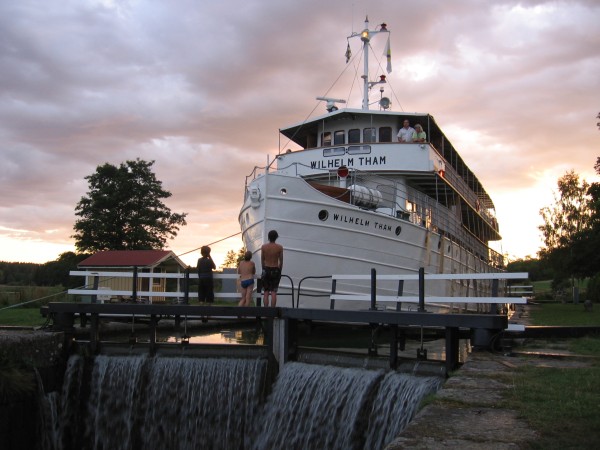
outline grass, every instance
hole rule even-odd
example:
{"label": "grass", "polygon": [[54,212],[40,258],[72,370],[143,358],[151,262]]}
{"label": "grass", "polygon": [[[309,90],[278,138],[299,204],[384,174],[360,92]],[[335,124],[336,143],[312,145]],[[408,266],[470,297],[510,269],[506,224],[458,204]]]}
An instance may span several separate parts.
{"label": "grass", "polygon": [[[529,445],[534,449],[596,449],[600,440],[600,412],[598,408],[600,396],[600,336],[567,340],[566,346],[572,353],[599,357],[591,362],[588,367],[566,368],[554,368],[525,366],[517,370],[513,381],[514,387],[506,401],[506,407],[519,411],[520,415],[537,431],[540,437]],[[597,311],[590,313],[584,312],[582,304],[545,304],[531,309],[531,318],[534,325],[562,325],[567,326],[600,325],[600,316]]]}
{"label": "grass", "polygon": [[[596,363],[589,368],[556,368],[524,367],[518,370],[514,379],[514,388],[505,406],[517,410],[520,414],[538,433],[540,437],[530,447],[537,449],[565,449],[569,448],[588,449],[597,448],[600,437],[600,417],[598,409],[598,400],[600,396],[600,365]],[[596,346],[600,346],[600,339],[596,339]]]}
{"label": "grass", "polygon": [[39,308],[24,308],[13,308],[0,310],[0,325],[9,326],[17,326],[34,327],[43,325],[46,321],[46,318],[42,317]]}
{"label": "grass", "polygon": [[541,326],[600,326],[600,305],[596,304],[592,312],[587,312],[584,310],[583,301],[578,304],[566,303],[545,303],[531,308],[531,324]]}

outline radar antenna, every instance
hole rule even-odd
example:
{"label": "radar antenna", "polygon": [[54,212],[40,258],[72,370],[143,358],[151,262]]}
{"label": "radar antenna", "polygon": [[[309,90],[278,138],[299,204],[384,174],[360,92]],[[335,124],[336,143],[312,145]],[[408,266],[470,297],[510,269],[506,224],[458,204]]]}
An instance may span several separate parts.
{"label": "radar antenna", "polygon": [[326,101],[326,107],[327,111],[331,113],[332,112],[338,110],[338,107],[334,104],[336,103],[340,103],[345,104],[346,100],[327,97],[316,97],[317,100]]}

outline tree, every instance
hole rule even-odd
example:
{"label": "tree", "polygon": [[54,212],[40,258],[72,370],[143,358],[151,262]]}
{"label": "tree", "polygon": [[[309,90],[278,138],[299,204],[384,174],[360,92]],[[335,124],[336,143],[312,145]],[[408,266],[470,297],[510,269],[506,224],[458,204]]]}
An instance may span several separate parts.
{"label": "tree", "polygon": [[118,167],[107,163],[97,167],[95,174],[85,177],[89,184],[89,191],[76,205],[75,212],[80,218],[76,220],[74,227],[75,246],[79,252],[94,252],[106,250],[139,250],[164,248],[167,238],[175,237],[180,226],[186,225],[185,213],[180,214],[174,213],[161,201],[173,195],[162,188],[162,184],[151,170],[154,161],[145,161],[138,158],[134,161],[127,161]]}
{"label": "tree", "polygon": [[233,250],[230,250],[227,252],[225,260],[222,266],[226,268],[236,268],[239,264],[244,258],[244,255],[246,251],[246,247],[242,247],[237,253]]}
{"label": "tree", "polygon": [[[583,277],[592,277],[600,273],[600,183],[594,182],[589,185],[587,193],[589,216],[589,221],[586,227],[574,236],[573,248],[574,262],[576,266],[576,273]],[[597,174],[600,175],[600,157],[598,157],[594,166]]]}
{"label": "tree", "polygon": [[580,273],[575,262],[574,244],[589,227],[591,220],[590,202],[588,192],[590,185],[584,180],[580,181],[579,176],[574,171],[570,171],[558,180],[558,195],[554,194],[555,202],[554,207],[545,207],[540,210],[544,223],[539,228],[543,236],[545,248],[540,251],[540,257],[554,268],[555,282]]}
{"label": "tree", "polygon": [[555,207],[544,207],[540,211],[545,224],[539,227],[542,232],[544,240],[547,250],[552,250],[566,246],[570,243],[574,235],[583,229],[589,221],[589,213],[587,199],[586,197],[589,184],[584,180],[580,183],[578,174],[573,171],[569,171],[557,181],[559,196],[554,193]]}
{"label": "tree", "polygon": [[529,280],[534,281],[539,281],[552,279],[554,277],[552,269],[546,265],[542,264],[540,260],[532,258],[529,255],[524,258],[517,259],[508,263],[506,269],[509,272],[527,272],[529,275]]}

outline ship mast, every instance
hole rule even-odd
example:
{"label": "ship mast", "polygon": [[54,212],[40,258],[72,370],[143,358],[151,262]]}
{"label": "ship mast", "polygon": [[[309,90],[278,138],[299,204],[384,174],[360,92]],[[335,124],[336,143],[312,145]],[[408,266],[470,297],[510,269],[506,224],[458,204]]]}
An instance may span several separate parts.
{"label": "ship mast", "polygon": [[363,80],[363,93],[362,110],[369,110],[369,90],[374,84],[385,83],[385,75],[381,76],[379,81],[375,82],[369,82],[368,78],[369,74],[369,48],[371,37],[379,33],[384,32],[389,33],[385,24],[382,23],[379,30],[369,30],[369,21],[367,16],[365,20],[365,26],[363,30],[360,34],[355,32],[348,38],[360,36],[362,43],[363,41],[364,65],[364,71],[361,77]]}

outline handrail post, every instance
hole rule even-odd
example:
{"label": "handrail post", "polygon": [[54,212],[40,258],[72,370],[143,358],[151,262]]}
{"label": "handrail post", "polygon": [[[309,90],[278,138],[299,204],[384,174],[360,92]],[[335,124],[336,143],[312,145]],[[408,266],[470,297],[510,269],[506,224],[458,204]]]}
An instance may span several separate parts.
{"label": "handrail post", "polygon": [[375,268],[371,268],[371,304],[370,309],[372,310],[376,310],[376,270]]}
{"label": "handrail post", "polygon": [[93,290],[96,291],[96,294],[92,295],[91,298],[91,303],[97,303],[98,301],[98,297],[97,293],[99,286],[99,277],[96,273],[93,278]]}
{"label": "handrail post", "polygon": [[419,304],[418,311],[421,312],[425,312],[425,293],[424,272],[424,268],[420,266],[419,271],[419,279],[418,283],[419,293]]}
{"label": "handrail post", "polygon": [[[492,282],[492,297],[498,297],[499,293],[499,280],[497,279],[493,279]],[[497,303],[492,303],[494,304],[490,304],[490,313],[493,314],[497,314],[498,312]]]}
{"label": "handrail post", "polygon": [[133,279],[132,294],[133,302],[136,303],[137,301],[137,291],[138,271],[138,267],[134,265],[133,270]]}
{"label": "handrail post", "polygon": [[190,273],[189,268],[188,266],[185,270],[184,287],[184,304],[189,304],[189,289]]}
{"label": "handrail post", "polygon": [[[336,293],[337,281],[338,280],[334,279],[332,281],[332,287],[331,294],[333,295]],[[334,298],[330,298],[330,308],[332,311],[335,307],[335,300]]]}
{"label": "handrail post", "polygon": [[[397,296],[399,297],[403,296],[404,280],[400,280],[398,281],[398,285]],[[399,311],[401,311],[402,303],[403,302],[397,302],[396,306],[396,310]]]}

